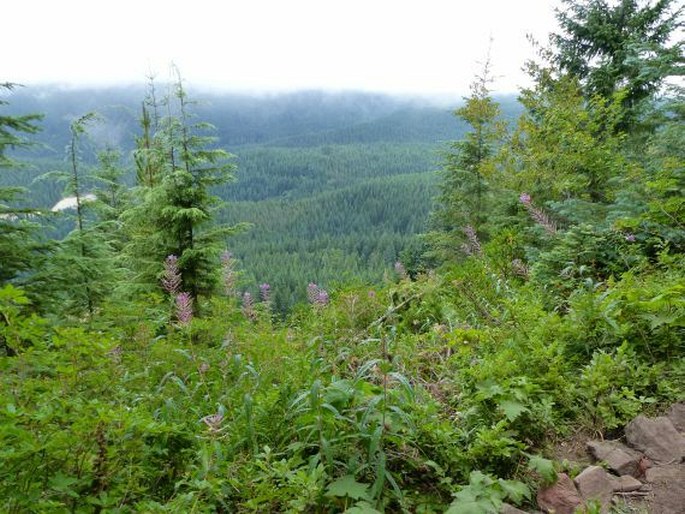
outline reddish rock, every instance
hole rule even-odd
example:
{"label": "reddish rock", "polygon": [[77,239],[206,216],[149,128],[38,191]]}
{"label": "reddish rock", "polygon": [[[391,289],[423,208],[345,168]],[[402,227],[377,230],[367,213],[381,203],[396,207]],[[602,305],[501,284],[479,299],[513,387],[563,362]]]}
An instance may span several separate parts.
{"label": "reddish rock", "polygon": [[519,509],[509,504],[505,503],[504,503],[500,511],[500,514],[527,514],[526,512]]}
{"label": "reddish rock", "polygon": [[681,402],[672,405],[667,415],[676,430],[682,433],[685,433],[685,402]]}
{"label": "reddish rock", "polygon": [[640,481],[633,477],[628,475],[626,475],[613,479],[612,483],[614,492],[632,492],[641,489],[643,485]]}
{"label": "reddish rock", "polygon": [[640,472],[638,466],[641,455],[637,452],[629,448],[617,441],[592,441],[587,444],[588,452],[598,461],[604,462],[613,471],[620,476],[624,475],[639,476]]}
{"label": "reddish rock", "polygon": [[668,464],[679,463],[685,455],[685,438],[675,428],[669,418],[665,417],[650,418],[640,415],[627,426],[625,431],[627,440],[630,446],[642,452],[656,464]]}
{"label": "reddish rock", "polygon": [[584,470],[575,478],[574,482],[582,498],[585,502],[596,501],[601,505],[601,512],[608,512],[610,507],[614,489],[614,485],[612,480],[608,473],[602,468],[598,466],[590,466]]}
{"label": "reddish rock", "polygon": [[575,510],[582,505],[582,500],[572,480],[565,473],[559,473],[557,482],[551,486],[540,490],[537,495],[537,501],[538,505],[544,512],[558,514],[574,514]]}
{"label": "reddish rock", "polygon": [[650,511],[652,513],[665,514],[683,514],[685,511],[685,465],[676,465],[660,466],[649,469],[646,474],[646,480],[651,484],[652,488]]}

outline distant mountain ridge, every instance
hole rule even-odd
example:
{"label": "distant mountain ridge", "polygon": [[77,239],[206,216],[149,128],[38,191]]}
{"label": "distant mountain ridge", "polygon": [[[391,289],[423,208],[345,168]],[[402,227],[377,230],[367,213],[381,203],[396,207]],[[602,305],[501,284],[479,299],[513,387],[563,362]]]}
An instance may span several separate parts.
{"label": "distant mountain ridge", "polygon": [[[215,125],[219,145],[231,151],[243,146],[266,145],[291,147],[376,142],[436,142],[454,139],[456,133],[463,132],[463,127],[452,114],[452,108],[438,106],[427,99],[399,97],[372,93],[311,91],[253,96],[231,93],[204,93],[190,90],[190,96],[195,102],[192,108],[198,119]],[[60,157],[68,138],[70,121],[90,111],[97,111],[104,120],[90,132],[97,145],[121,147],[124,151],[132,151],[134,138],[139,132],[139,114],[146,91],[143,86],[75,89],[64,89],[43,86],[36,88],[19,88],[11,96],[8,114],[43,113],[42,132],[35,137],[45,147],[37,154],[35,149],[31,155]],[[513,95],[500,98],[506,115],[520,111]],[[160,87],[157,93],[161,99],[166,88]]]}

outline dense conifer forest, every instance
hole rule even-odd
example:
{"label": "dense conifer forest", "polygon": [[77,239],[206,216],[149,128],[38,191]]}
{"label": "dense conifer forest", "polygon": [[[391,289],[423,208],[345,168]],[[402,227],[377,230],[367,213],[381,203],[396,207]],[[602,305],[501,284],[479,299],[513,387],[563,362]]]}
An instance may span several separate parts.
{"label": "dense conifer forest", "polygon": [[[675,1],[565,0],[549,42],[538,45],[526,67],[533,84],[515,97],[493,97],[491,63],[486,62],[463,101],[451,110],[422,100],[361,93],[307,93],[253,97],[191,91],[176,69],[168,83],[151,79],[145,87],[88,90],[32,89],[5,82],[0,100],[0,512],[166,513],[209,512],[423,513],[498,514],[506,504],[536,510],[536,490],[577,471],[577,463],[560,456],[559,447],[588,435],[615,440],[638,413],[658,414],[685,397],[685,106],[683,94],[682,10]],[[617,514],[637,512],[631,506],[614,505]],[[70,208],[51,209],[66,197]]]}
{"label": "dense conifer forest", "polygon": [[[449,141],[463,133],[466,126],[445,107],[425,98],[405,98],[366,93],[323,93],[314,91],[256,97],[198,92],[200,99],[191,103],[194,117],[215,127],[208,132],[216,138],[212,146],[231,151],[235,179],[212,189],[227,205],[216,213],[217,220],[230,224],[246,222],[252,227],[226,242],[227,249],[241,262],[241,288],[256,295],[259,283],[274,283],[274,309],[281,315],[306,298],[306,285],[313,280],[329,285],[354,278],[377,283],[402,253],[418,246],[414,236],[424,231],[433,198],[437,193],[440,152],[448,150]],[[36,112],[45,114],[30,150],[18,153],[26,167],[7,171],[0,179],[0,184],[26,186],[31,205],[48,209],[65,196],[64,183],[39,177],[52,170],[64,168],[70,121],[86,112],[98,112],[98,119],[91,124],[82,142],[81,156],[86,193],[99,186],[89,177],[98,171],[98,153],[113,148],[118,149],[122,184],[135,185],[131,156],[139,126],[140,103],[147,93],[142,87],[69,90],[44,86],[34,91],[25,87],[14,91],[7,109],[11,113]],[[68,214],[54,221],[52,237],[62,238],[71,227]],[[501,98],[511,120],[521,111],[513,96]],[[168,85],[152,84],[151,94],[160,96],[168,92]],[[415,205],[415,209],[406,209],[408,203]]]}

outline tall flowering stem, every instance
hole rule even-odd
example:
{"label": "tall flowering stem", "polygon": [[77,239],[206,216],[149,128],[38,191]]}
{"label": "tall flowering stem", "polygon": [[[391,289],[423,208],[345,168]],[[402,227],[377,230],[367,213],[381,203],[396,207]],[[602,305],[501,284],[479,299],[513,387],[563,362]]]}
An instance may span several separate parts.
{"label": "tall flowering stem", "polygon": [[247,292],[243,292],[242,301],[242,311],[244,316],[248,319],[252,321],[256,320],[256,312],[254,306],[254,300],[251,293]]}
{"label": "tall flowering stem", "polygon": [[309,283],[307,289],[307,293],[308,301],[313,305],[317,307],[322,307],[328,304],[330,299],[328,292],[324,289],[320,287],[315,283]]}
{"label": "tall flowering stem", "polygon": [[543,227],[544,230],[551,235],[556,235],[557,231],[556,225],[545,212],[533,204],[531,196],[527,193],[520,193],[519,199],[528,212],[530,217],[538,224]]}
{"label": "tall flowering stem", "polygon": [[176,295],[176,316],[178,320],[181,325],[188,325],[192,319],[193,315],[193,300],[190,294],[191,293],[183,292]]}
{"label": "tall flowering stem", "polygon": [[226,295],[232,296],[235,290],[236,274],[235,270],[236,262],[232,253],[228,251],[224,251],[221,256],[221,264],[223,281],[224,291]]}
{"label": "tall flowering stem", "polygon": [[466,236],[467,240],[461,247],[462,251],[467,255],[475,255],[482,256],[483,253],[482,248],[475,229],[470,225],[466,225],[462,230]]}
{"label": "tall flowering stem", "polygon": [[178,257],[172,254],[165,259],[164,266],[164,273],[161,281],[163,287],[166,292],[172,295],[178,295],[182,281],[182,277],[178,265]]}
{"label": "tall flowering stem", "polygon": [[269,303],[271,299],[271,287],[268,283],[264,283],[259,286],[261,300],[265,303]]}

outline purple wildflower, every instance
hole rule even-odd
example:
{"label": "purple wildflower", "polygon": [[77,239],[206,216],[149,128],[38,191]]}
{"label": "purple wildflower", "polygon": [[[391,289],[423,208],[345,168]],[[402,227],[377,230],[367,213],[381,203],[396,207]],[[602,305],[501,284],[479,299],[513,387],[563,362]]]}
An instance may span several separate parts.
{"label": "purple wildflower", "polygon": [[629,233],[625,235],[625,240],[628,242],[635,242],[636,240],[635,234]]}
{"label": "purple wildflower", "polygon": [[193,314],[193,307],[192,309],[193,300],[190,294],[191,293],[183,292],[176,295],[176,316],[179,322],[183,325],[187,325],[191,321]]}
{"label": "purple wildflower", "polygon": [[307,291],[307,297],[309,302],[313,304],[315,301],[318,291],[319,288],[317,284],[312,282],[308,284]]}
{"label": "purple wildflower", "polygon": [[320,306],[324,306],[328,304],[330,299],[327,291],[323,289],[319,289],[315,300],[315,304]]}
{"label": "purple wildflower", "polygon": [[253,321],[256,317],[256,313],[254,307],[254,301],[251,293],[247,292],[243,292],[242,301],[242,312],[246,318]]}
{"label": "purple wildflower", "polygon": [[222,422],[224,418],[223,414],[219,413],[215,414],[209,415],[202,418],[201,417],[201,421],[205,423],[210,431],[211,432],[215,432],[219,431]]}
{"label": "purple wildflower", "polygon": [[307,290],[307,296],[309,301],[312,305],[321,307],[327,305],[329,301],[329,297],[328,292],[324,289],[320,287],[315,283],[309,283]]}
{"label": "purple wildflower", "polygon": [[551,235],[555,235],[557,232],[557,228],[555,224],[544,211],[534,206],[531,196],[526,193],[521,193],[519,199],[526,209],[533,220],[542,227]]}
{"label": "purple wildflower", "polygon": [[271,287],[268,283],[264,283],[259,286],[261,300],[266,303],[269,303],[271,298]]}
{"label": "purple wildflower", "polygon": [[182,281],[182,277],[178,265],[178,257],[172,254],[165,259],[164,266],[164,273],[161,282],[165,291],[172,295],[178,294]]}

